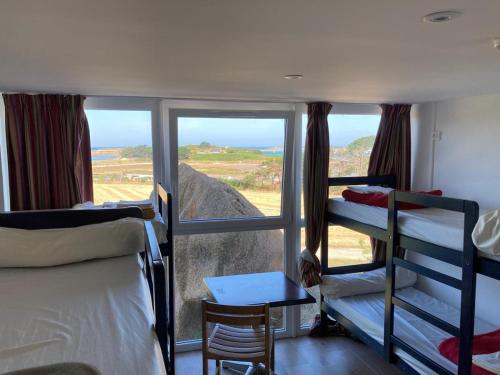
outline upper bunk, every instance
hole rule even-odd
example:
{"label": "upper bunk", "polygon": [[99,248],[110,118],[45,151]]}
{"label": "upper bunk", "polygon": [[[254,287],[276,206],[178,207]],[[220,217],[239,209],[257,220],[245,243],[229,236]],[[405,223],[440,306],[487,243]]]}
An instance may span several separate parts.
{"label": "upper bunk", "polygon": [[[423,194],[395,191],[395,202],[411,203],[427,207],[422,209],[406,210],[398,210],[398,242],[401,246],[442,261],[461,267],[464,261],[463,250],[467,243],[471,242],[471,233],[478,219],[479,213],[479,207],[477,203],[472,201],[445,197],[432,196]],[[387,242],[388,238],[389,213],[387,208],[377,207],[346,201],[342,198],[328,199],[327,219],[330,224],[342,226],[380,240]],[[329,186],[367,185],[391,187],[395,186],[394,176],[365,176],[363,177],[343,177],[329,178],[328,182]],[[500,257],[479,251],[474,246],[474,253],[477,253],[476,272],[500,280]]]}

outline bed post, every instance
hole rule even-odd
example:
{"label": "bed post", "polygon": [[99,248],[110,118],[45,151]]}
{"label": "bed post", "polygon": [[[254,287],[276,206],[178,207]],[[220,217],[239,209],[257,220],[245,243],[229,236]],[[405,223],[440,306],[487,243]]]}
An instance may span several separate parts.
{"label": "bed post", "polygon": [[395,193],[394,191],[389,194],[388,213],[388,221],[387,230],[388,232],[386,252],[386,272],[385,295],[384,331],[384,357],[386,361],[390,363],[393,362],[393,346],[392,339],[394,328],[394,307],[392,299],[393,299],[395,286],[395,269],[393,261],[393,256],[395,249],[397,238],[397,203],[395,199]]}
{"label": "bed post", "polygon": [[476,291],[476,272],[477,250],[472,241],[472,232],[478,220],[479,208],[477,202],[468,201],[464,201],[464,229],[463,252],[462,277],[462,286],[460,314],[460,330],[458,375],[471,374],[472,364],[472,350],[474,330],[475,303]]}
{"label": "bed post", "polygon": [[[157,186],[158,198],[158,210],[160,215],[165,221],[166,218],[167,231],[167,243],[160,245],[162,252],[162,256],[167,259],[167,272],[168,284],[167,288],[168,306],[167,331],[168,339],[168,358],[167,371],[169,375],[175,375],[175,298],[174,285],[175,281],[174,274],[174,265],[175,261],[174,256],[174,246],[172,226],[173,220],[172,205],[173,199],[172,194],[168,191],[159,182]],[[167,210],[165,219],[164,214],[163,205],[166,205]]]}
{"label": "bed post", "polygon": [[[321,270],[322,276],[328,268],[328,231],[329,227],[328,216],[328,209],[326,208],[324,223],[321,240],[321,257],[320,261],[321,265]],[[327,330],[327,326],[328,318],[327,314],[323,307],[324,302],[324,298],[322,294],[320,294],[320,325],[321,333],[325,334]]]}

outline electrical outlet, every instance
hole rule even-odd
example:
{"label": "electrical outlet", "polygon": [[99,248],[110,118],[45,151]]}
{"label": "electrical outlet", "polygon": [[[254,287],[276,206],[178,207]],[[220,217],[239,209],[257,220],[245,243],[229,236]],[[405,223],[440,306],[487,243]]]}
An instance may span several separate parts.
{"label": "electrical outlet", "polygon": [[440,141],[442,138],[442,132],[440,131],[433,131],[432,136],[432,140],[435,141]]}

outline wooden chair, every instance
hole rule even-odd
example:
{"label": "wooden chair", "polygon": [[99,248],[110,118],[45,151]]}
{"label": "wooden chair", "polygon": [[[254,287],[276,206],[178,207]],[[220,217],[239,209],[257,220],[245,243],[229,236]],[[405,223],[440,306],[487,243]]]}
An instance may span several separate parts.
{"label": "wooden chair", "polygon": [[[203,300],[202,305],[203,374],[208,375],[208,359],[216,359],[216,373],[220,375],[220,361],[224,360],[250,362],[257,366],[261,363],[265,365],[265,375],[274,374],[274,334],[270,326],[269,304],[246,306],[235,306],[221,305]],[[209,322],[215,325],[209,337],[207,331]]]}

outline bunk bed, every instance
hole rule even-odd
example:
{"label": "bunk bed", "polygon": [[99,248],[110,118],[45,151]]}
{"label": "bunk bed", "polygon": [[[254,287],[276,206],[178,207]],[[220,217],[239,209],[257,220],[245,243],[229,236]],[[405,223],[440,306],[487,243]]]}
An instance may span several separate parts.
{"label": "bunk bed", "polygon": [[[497,257],[478,252],[470,237],[479,216],[479,208],[476,202],[407,192],[392,191],[389,195],[389,205],[388,209],[347,202],[339,198],[329,200],[326,218],[328,224],[342,226],[386,242],[387,246],[386,261],[338,267],[328,267],[328,225],[326,225],[322,236],[321,269],[322,275],[343,275],[376,270],[385,266],[385,287],[383,292],[342,298],[332,298],[321,294],[322,309],[321,313],[322,321],[326,321],[328,314],[383,356],[389,362],[394,363],[407,373],[414,374],[435,372],[441,374],[470,374],[472,362],[472,342],[474,334],[491,331],[495,327],[475,318],[475,301],[476,277],[478,273],[500,280],[500,264]],[[456,309],[411,287],[400,289],[395,288],[395,267],[401,267],[459,290],[461,297],[460,309]],[[452,277],[396,256],[395,250],[398,246],[461,268],[461,279]],[[364,185],[379,185],[393,188],[395,184],[394,176],[373,176],[369,177],[351,177],[329,178],[329,186]],[[458,367],[440,355],[436,348],[440,341],[451,336],[460,337]],[[428,207],[413,211],[402,211],[398,207],[402,202]]]}
{"label": "bunk bed", "polygon": [[[94,366],[103,373],[174,374],[173,342],[173,300],[172,265],[165,267],[164,260],[172,264],[171,196],[162,187],[159,191],[161,210],[166,209],[168,241],[159,246],[151,221],[144,221],[145,242],[143,255],[134,254],[45,267],[9,268],[0,268],[0,286],[3,304],[0,330],[2,334],[0,372],[9,371],[52,363],[80,361]],[[59,228],[72,228],[116,221],[125,218],[143,218],[142,210],[137,207],[95,210],[49,210],[0,213],[0,227],[31,230]],[[21,338],[14,332],[24,332]]]}

